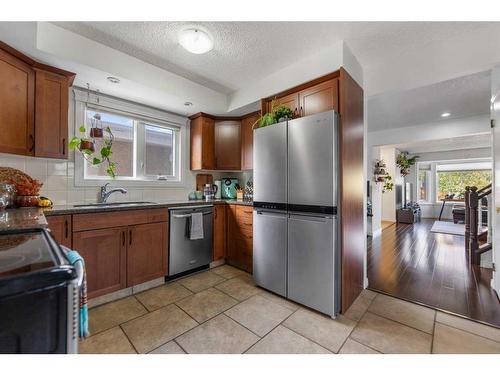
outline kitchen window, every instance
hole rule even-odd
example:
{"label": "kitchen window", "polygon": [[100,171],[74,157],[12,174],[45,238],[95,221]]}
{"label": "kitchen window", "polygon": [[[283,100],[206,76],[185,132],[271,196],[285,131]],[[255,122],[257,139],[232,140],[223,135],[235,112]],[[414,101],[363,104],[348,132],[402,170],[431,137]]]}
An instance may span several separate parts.
{"label": "kitchen window", "polygon": [[[96,113],[100,113],[103,128],[110,127],[114,137],[112,151],[112,160],[117,164],[115,180],[144,181],[179,181],[180,163],[178,150],[180,142],[180,128],[171,125],[153,121],[149,121],[119,112],[107,111],[102,111],[97,108],[88,107],[85,111],[85,121],[87,129],[91,128],[90,120]],[[112,179],[106,174],[106,165],[93,166],[85,159],[84,164],[84,180],[108,180]],[[102,140],[96,139],[96,150],[100,150]]]}

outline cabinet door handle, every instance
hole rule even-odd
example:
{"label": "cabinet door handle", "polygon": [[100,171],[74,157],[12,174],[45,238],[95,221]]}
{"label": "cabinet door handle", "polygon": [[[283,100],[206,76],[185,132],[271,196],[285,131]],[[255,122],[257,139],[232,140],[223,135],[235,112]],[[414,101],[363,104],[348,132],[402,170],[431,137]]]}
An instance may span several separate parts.
{"label": "cabinet door handle", "polygon": [[129,245],[132,245],[132,230],[129,230]]}
{"label": "cabinet door handle", "polygon": [[68,226],[69,228],[68,224],[68,220],[66,219],[65,219],[65,224],[64,222],[65,228],[65,237],[67,240],[69,235]]}
{"label": "cabinet door handle", "polygon": [[34,150],[35,144],[34,137],[31,133],[29,136],[30,147],[29,148],[29,152],[32,152]]}
{"label": "cabinet door handle", "polygon": [[301,105],[300,110],[300,117],[304,116],[303,115],[303,108]]}
{"label": "cabinet door handle", "polygon": [[66,144],[66,140],[64,137],[62,140],[62,154],[64,155],[66,154],[65,152]]}
{"label": "cabinet door handle", "polygon": [[125,231],[122,231],[122,245],[125,246]]}

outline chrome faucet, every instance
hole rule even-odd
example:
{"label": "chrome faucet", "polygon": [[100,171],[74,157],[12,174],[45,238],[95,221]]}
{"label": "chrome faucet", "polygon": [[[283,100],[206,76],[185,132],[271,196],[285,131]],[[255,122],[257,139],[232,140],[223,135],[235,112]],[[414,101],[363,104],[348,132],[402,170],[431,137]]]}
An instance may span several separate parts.
{"label": "chrome faucet", "polygon": [[110,195],[116,192],[121,192],[122,194],[126,194],[127,192],[127,190],[123,188],[116,188],[109,190],[107,190],[107,185],[108,187],[109,183],[106,183],[105,185],[100,188],[99,203],[106,203],[106,202]]}

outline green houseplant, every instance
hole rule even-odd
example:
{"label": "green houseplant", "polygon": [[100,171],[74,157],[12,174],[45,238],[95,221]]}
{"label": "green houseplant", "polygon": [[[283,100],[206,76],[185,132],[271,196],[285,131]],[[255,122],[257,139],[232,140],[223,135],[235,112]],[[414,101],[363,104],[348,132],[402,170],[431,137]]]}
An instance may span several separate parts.
{"label": "green houseplant", "polygon": [[106,126],[103,130],[105,136],[103,137],[102,146],[97,152],[95,149],[95,143],[92,139],[85,136],[87,131],[86,127],[82,125],[78,130],[82,134],[81,137],[74,136],[69,143],[69,149],[80,151],[85,159],[90,163],[95,166],[106,163],[106,173],[112,178],[116,178],[116,168],[117,164],[110,159],[112,152],[112,148],[114,137],[110,128]]}
{"label": "green houseplant", "polygon": [[401,175],[404,177],[408,175],[410,171],[411,166],[415,165],[416,161],[420,157],[416,155],[412,157],[408,157],[408,152],[402,152],[397,156],[396,161],[396,163],[400,170]]}
{"label": "green houseplant", "polygon": [[287,107],[283,105],[276,105],[276,101],[272,99],[271,104],[271,111],[262,115],[253,125],[253,128],[258,127],[263,127],[271,125],[279,122],[284,120],[293,118],[293,111]]}

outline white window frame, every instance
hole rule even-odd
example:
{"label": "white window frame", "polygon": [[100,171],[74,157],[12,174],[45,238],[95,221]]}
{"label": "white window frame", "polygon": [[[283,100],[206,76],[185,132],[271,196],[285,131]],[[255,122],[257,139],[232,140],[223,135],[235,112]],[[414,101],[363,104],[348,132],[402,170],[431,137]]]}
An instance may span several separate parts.
{"label": "white window frame", "polygon": [[[433,196],[432,198],[433,190],[433,184],[434,182],[432,170],[433,169],[433,165],[432,163],[424,162],[421,163],[417,162],[416,175],[416,197],[417,203],[422,204],[432,204],[433,202]],[[430,165],[430,169],[426,169],[424,170],[426,173],[428,181],[427,192],[427,200],[423,200],[419,199],[418,195],[419,183],[419,178],[420,166],[423,165]]]}
{"label": "white window frame", "polygon": [[[89,178],[85,178],[85,160],[79,152],[74,152],[75,170],[75,187],[102,186],[105,182],[116,186],[170,188],[179,188],[186,187],[186,177],[189,172],[188,157],[188,143],[189,139],[188,128],[188,118],[135,103],[101,94],[99,96],[99,103],[97,103],[97,97],[94,92],[89,96],[86,90],[76,87],[73,89],[74,99],[74,113],[72,117],[73,123],[72,129],[74,134],[78,134],[78,128],[85,123],[87,109],[95,110],[128,117],[134,120],[134,177],[119,177],[112,179],[106,176],[93,176]],[[144,176],[144,169],[140,167],[145,163],[145,145],[144,124],[163,127],[174,130],[174,175],[163,178],[156,176]]]}
{"label": "white window frame", "polygon": [[[438,172],[455,171],[460,172],[464,171],[481,170],[479,171],[489,170],[487,169],[466,168],[458,169],[442,170],[438,170],[438,165],[444,164],[449,165],[454,164],[464,166],[467,164],[482,163],[491,163],[491,161],[475,160],[469,160],[465,161],[442,161],[434,162],[434,170],[433,177],[435,182],[434,191],[434,197],[435,203],[442,203],[442,201],[438,199],[438,191],[439,187],[438,180]],[[492,173],[492,179],[493,177],[493,171]]]}

